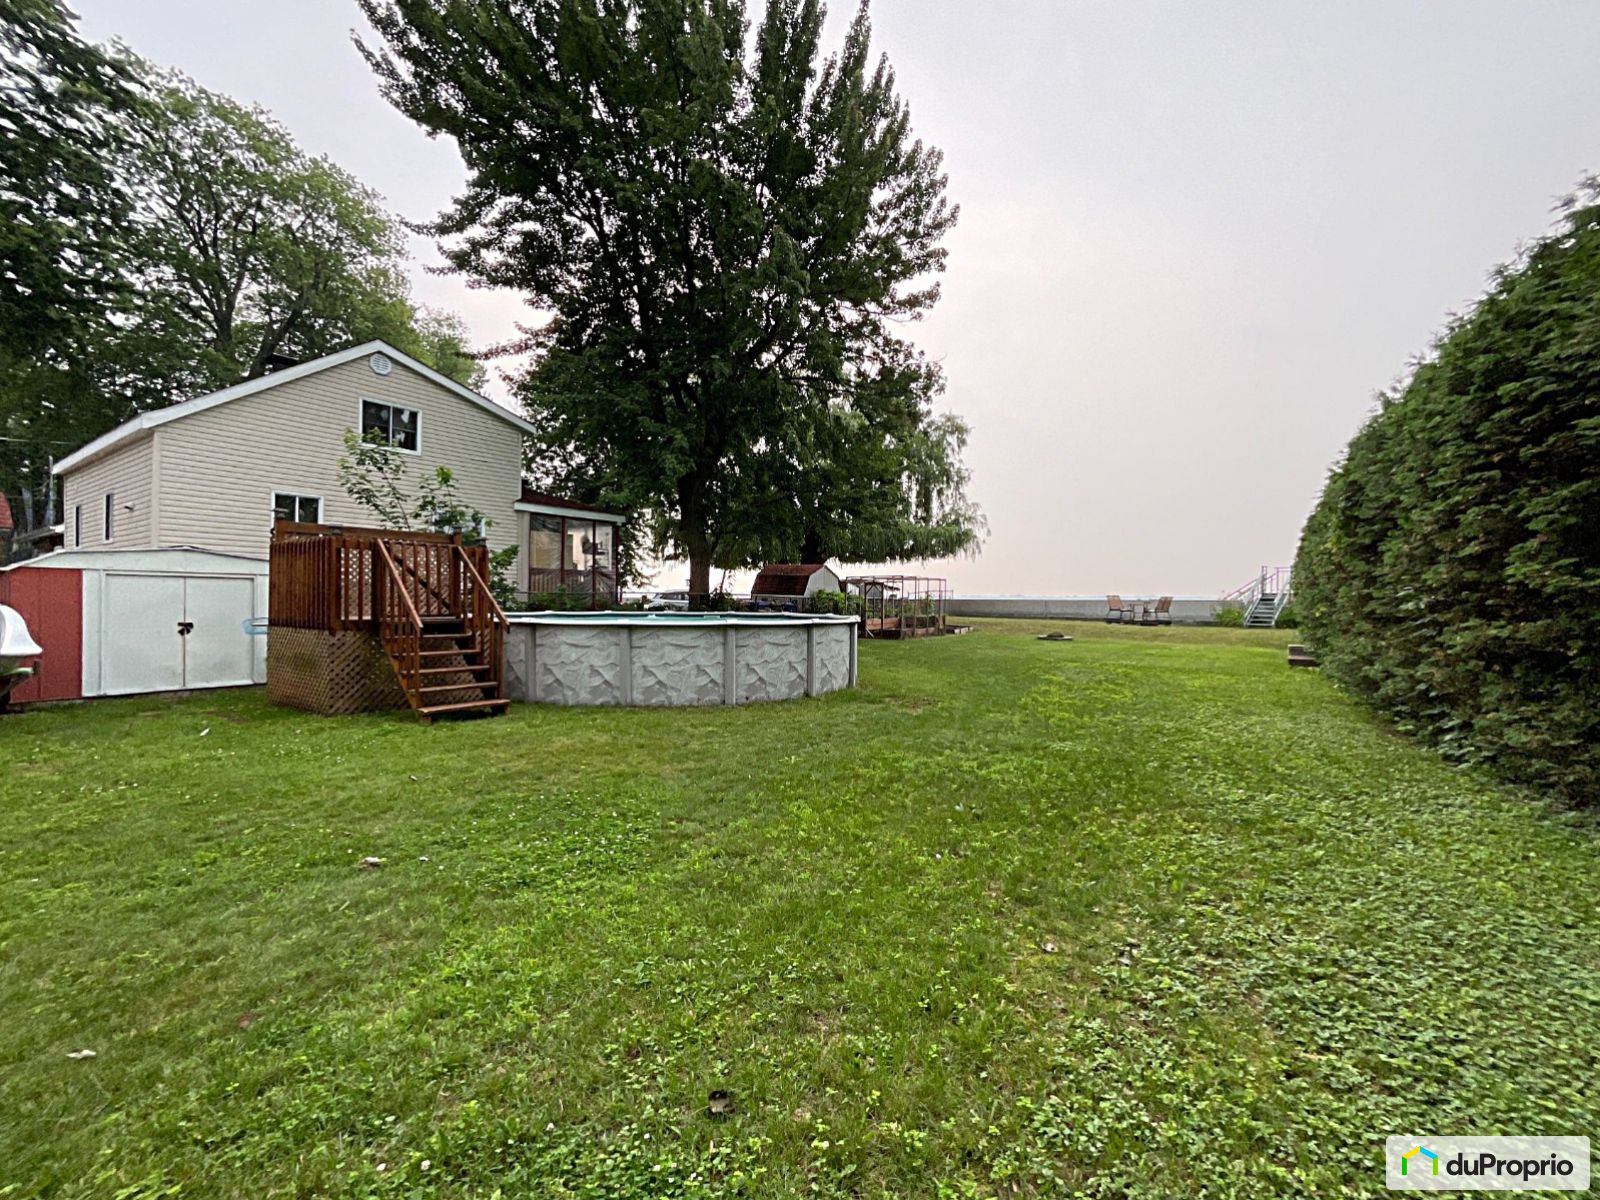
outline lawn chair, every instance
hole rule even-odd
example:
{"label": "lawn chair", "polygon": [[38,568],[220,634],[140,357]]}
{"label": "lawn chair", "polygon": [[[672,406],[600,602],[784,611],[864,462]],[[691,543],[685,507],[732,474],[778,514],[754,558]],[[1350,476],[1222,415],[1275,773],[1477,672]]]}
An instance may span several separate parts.
{"label": "lawn chair", "polygon": [[1173,600],[1173,596],[1162,596],[1154,606],[1146,606],[1143,613],[1141,623],[1145,625],[1171,625],[1172,619],[1170,610]]}
{"label": "lawn chair", "polygon": [[1107,595],[1108,611],[1104,619],[1106,623],[1119,623],[1134,620],[1136,616],[1133,606],[1124,603],[1120,596],[1114,595]]}

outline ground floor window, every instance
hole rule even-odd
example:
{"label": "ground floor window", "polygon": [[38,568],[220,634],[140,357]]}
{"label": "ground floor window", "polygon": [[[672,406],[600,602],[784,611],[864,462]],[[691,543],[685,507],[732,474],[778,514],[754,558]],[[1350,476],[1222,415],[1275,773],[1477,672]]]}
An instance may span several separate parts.
{"label": "ground floor window", "polygon": [[305,523],[320,523],[322,519],[322,499],[318,496],[279,492],[274,492],[273,497],[273,513],[275,520],[280,520]]}

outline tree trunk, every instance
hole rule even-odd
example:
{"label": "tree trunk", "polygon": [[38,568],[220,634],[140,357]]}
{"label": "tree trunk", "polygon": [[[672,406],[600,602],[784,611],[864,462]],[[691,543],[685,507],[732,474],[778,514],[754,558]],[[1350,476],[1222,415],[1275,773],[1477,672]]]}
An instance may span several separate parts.
{"label": "tree trunk", "polygon": [[689,594],[690,608],[696,610],[703,610],[710,607],[710,573],[712,566],[709,550],[698,552],[691,551],[690,558]]}
{"label": "tree trunk", "polygon": [[815,529],[808,528],[805,532],[801,548],[799,562],[803,564],[818,564],[825,563],[829,556],[821,541],[819,534]]}
{"label": "tree trunk", "polygon": [[689,605],[692,610],[703,610],[710,607],[710,574],[712,566],[712,546],[706,532],[707,521],[702,502],[704,490],[698,479],[691,475],[680,478],[678,485],[680,529],[680,540],[690,562]]}

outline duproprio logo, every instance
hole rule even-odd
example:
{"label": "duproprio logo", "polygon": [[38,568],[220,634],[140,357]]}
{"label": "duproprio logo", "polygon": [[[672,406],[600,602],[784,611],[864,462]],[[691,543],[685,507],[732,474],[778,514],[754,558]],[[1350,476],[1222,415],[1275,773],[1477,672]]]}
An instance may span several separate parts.
{"label": "duproprio logo", "polygon": [[1586,1191],[1590,1185],[1590,1140],[1583,1136],[1472,1136],[1454,1137],[1412,1134],[1385,1138],[1385,1186],[1392,1190],[1429,1191],[1518,1191],[1523,1190]]}
{"label": "duproprio logo", "polygon": [[1419,1145],[1401,1155],[1400,1172],[1402,1176],[1409,1176],[1411,1161],[1421,1156],[1427,1159],[1431,1164],[1431,1174],[1435,1176],[1439,1175],[1439,1155],[1423,1145]]}

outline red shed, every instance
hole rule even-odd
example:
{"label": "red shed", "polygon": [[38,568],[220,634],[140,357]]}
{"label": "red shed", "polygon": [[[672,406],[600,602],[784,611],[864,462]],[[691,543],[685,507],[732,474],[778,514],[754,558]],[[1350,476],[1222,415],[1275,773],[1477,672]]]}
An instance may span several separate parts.
{"label": "red shed", "polygon": [[36,666],[36,674],[11,692],[11,702],[75,699],[82,696],[82,617],[83,587],[81,570],[19,566],[0,573],[0,602],[18,611],[27,623],[31,637],[45,650]]}

